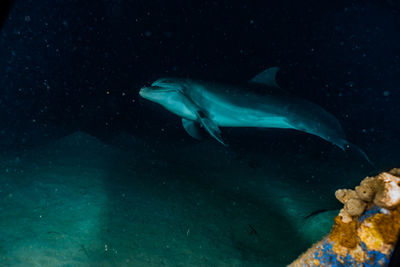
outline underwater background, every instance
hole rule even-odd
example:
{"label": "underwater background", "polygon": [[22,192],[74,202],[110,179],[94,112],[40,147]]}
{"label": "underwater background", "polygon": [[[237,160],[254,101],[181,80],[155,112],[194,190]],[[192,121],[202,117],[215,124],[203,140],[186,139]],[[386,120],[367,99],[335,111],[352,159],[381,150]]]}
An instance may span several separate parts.
{"label": "underwater background", "polygon": [[[358,1],[202,1],[56,0],[28,1],[16,0],[0,32],[0,124],[0,266],[285,266],[329,232],[333,219],[341,205],[334,197],[335,189],[354,187],[362,178],[399,165],[400,137],[400,3],[396,1],[370,0]],[[225,147],[209,137],[199,141],[185,134],[179,117],[138,96],[139,89],[164,76],[195,78],[237,84],[247,82],[255,75],[272,66],[279,66],[278,83],[292,95],[306,99],[323,107],[338,119],[350,141],[364,150],[374,164],[370,165],[356,153],[345,152],[318,137],[290,130],[243,128],[222,128],[229,146]]]}

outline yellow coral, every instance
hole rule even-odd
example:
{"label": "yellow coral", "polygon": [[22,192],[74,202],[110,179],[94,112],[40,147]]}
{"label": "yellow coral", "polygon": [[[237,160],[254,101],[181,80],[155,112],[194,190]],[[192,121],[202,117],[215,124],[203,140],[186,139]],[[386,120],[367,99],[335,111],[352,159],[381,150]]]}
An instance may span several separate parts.
{"label": "yellow coral", "polygon": [[382,236],[376,228],[376,225],[372,223],[368,222],[364,222],[357,231],[361,241],[364,243],[369,250],[382,251],[383,247],[385,243]]}

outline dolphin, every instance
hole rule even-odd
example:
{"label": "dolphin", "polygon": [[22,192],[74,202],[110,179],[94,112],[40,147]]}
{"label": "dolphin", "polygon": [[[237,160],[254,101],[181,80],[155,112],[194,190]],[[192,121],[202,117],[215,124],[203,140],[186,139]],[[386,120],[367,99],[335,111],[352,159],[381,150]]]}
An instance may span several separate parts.
{"label": "dolphin", "polygon": [[[190,136],[200,140],[200,128],[204,128],[210,135],[223,145],[227,145],[222,137],[220,127],[251,127],[293,129],[317,136],[345,150],[351,146],[356,148],[364,157],[368,159],[365,153],[359,148],[347,141],[341,125],[335,117],[321,107],[309,101],[291,95],[279,87],[276,78],[279,67],[272,67],[258,74],[247,83],[241,86],[236,86],[182,78],[162,78],[155,81],[149,86],[141,88],[139,92],[140,96],[148,100],[158,103],[171,112],[182,118],[183,127]],[[254,92],[256,88],[264,90],[262,94]]]}

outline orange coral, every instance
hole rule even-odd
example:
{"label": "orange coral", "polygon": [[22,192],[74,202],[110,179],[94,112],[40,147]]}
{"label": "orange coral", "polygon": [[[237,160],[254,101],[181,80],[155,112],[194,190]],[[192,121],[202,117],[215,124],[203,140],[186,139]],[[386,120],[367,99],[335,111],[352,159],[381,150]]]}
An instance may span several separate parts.
{"label": "orange coral", "polygon": [[356,221],[352,221],[348,223],[344,223],[339,216],[336,216],[334,220],[334,224],[330,233],[329,238],[334,242],[341,245],[342,246],[348,248],[352,248],[356,247],[357,243],[357,223]]}
{"label": "orange coral", "polygon": [[376,227],[382,237],[384,242],[388,244],[394,245],[397,241],[398,235],[399,235],[400,225],[400,206],[395,209],[391,211],[389,215],[383,214],[379,214],[375,216],[372,220],[372,221]]}

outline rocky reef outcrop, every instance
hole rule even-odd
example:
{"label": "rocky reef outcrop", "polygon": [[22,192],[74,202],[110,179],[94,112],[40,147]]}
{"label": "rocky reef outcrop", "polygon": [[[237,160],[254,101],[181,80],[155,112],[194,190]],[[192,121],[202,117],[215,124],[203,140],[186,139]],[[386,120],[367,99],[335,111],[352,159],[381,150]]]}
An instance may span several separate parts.
{"label": "rocky reef outcrop", "polygon": [[400,227],[400,168],[385,172],[373,177],[367,177],[357,186],[353,189],[340,189],[336,191],[335,196],[344,205],[335,219],[330,234],[314,245],[289,266],[387,266],[398,238]]}

